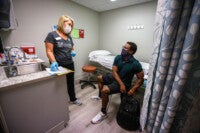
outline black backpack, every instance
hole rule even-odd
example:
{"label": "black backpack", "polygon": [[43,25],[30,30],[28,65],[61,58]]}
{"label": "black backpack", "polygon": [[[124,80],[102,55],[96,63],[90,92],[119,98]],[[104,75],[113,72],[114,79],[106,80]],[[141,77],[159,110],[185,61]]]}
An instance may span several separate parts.
{"label": "black backpack", "polygon": [[138,100],[132,96],[130,96],[126,94],[122,96],[121,105],[120,103],[119,109],[117,113],[116,119],[118,124],[118,125],[127,130],[131,130],[130,131],[139,129],[140,127],[139,118],[140,120],[140,104]]}

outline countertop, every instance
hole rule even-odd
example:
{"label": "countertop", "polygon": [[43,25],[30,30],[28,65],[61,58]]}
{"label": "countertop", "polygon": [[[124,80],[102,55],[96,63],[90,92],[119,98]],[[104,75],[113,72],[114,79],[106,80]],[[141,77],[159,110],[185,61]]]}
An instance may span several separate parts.
{"label": "countertop", "polygon": [[[22,85],[26,83],[28,83],[35,82],[40,80],[49,78],[54,77],[46,71],[41,71],[37,72],[24,75],[13,77],[8,78],[5,73],[3,68],[7,66],[0,66],[0,91],[10,88],[14,88],[20,85]],[[44,64],[46,63],[42,60],[38,58],[36,59],[28,59],[24,62],[20,62],[19,66],[20,65],[31,64],[40,63],[44,63]]]}
{"label": "countertop", "polygon": [[[36,82],[50,78],[53,78],[58,76],[67,74],[67,73],[72,72],[71,70],[67,69],[67,72],[63,69],[60,71],[58,71],[62,73],[53,72],[49,71],[45,71],[50,69],[46,68],[48,69],[41,71],[28,74],[18,76],[14,77],[7,77],[5,72],[3,68],[7,66],[0,66],[0,91],[1,91],[12,88],[16,88],[18,86],[22,85]],[[38,63],[42,63],[44,66],[49,67],[49,64],[38,58],[36,59],[31,59],[27,60],[24,62],[19,62],[21,63],[17,65],[20,65],[33,64]]]}

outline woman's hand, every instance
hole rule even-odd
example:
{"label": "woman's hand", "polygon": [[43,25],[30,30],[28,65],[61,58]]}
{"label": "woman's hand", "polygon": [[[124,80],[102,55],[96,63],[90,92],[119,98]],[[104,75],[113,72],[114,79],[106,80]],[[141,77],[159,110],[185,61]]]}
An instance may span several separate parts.
{"label": "woman's hand", "polygon": [[71,51],[71,56],[74,57],[76,56],[76,52],[75,51]]}
{"label": "woman's hand", "polygon": [[58,69],[58,63],[56,62],[52,62],[50,68],[51,71],[57,71]]}

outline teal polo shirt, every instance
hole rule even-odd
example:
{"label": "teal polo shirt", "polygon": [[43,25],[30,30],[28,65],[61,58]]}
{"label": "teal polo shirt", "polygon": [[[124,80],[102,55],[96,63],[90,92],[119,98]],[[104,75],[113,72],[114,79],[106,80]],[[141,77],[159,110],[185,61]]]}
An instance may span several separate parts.
{"label": "teal polo shirt", "polygon": [[136,74],[142,71],[143,70],[141,65],[139,61],[137,60],[132,56],[132,58],[128,61],[130,62],[125,62],[122,60],[122,56],[121,55],[117,55],[114,60],[113,66],[117,66],[118,68],[118,73],[121,79],[125,85],[128,90],[130,89],[132,80],[134,75],[135,74]]}

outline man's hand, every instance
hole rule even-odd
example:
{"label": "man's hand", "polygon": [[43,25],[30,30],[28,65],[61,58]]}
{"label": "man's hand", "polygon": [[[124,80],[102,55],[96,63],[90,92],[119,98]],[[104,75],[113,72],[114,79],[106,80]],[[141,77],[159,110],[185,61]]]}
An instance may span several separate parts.
{"label": "man's hand", "polygon": [[128,93],[128,95],[133,95],[134,93],[134,92],[131,88]]}
{"label": "man's hand", "polygon": [[129,90],[128,95],[133,95],[135,90],[139,88],[142,84],[144,80],[143,76],[144,78],[144,74],[142,70],[141,72],[137,73],[136,75],[138,79],[137,80],[134,86]]}
{"label": "man's hand", "polygon": [[123,84],[121,85],[120,86],[120,92],[122,93],[126,93],[126,88],[124,84]]}

